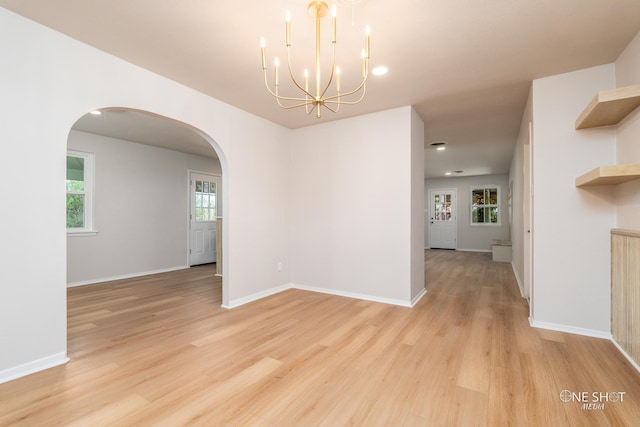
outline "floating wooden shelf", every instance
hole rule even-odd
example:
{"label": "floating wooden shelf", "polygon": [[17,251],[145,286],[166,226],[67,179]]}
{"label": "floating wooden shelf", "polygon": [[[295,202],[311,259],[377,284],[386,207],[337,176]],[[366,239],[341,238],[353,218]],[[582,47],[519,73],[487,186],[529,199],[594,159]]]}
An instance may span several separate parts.
{"label": "floating wooden shelf", "polygon": [[627,164],[625,165],[601,166],[577,178],[575,183],[576,187],[604,185],[614,185],[640,178],[640,164]]}
{"label": "floating wooden shelf", "polygon": [[575,128],[580,129],[604,126],[614,125],[618,123],[640,105],[640,84],[599,92],[587,106],[575,122]]}

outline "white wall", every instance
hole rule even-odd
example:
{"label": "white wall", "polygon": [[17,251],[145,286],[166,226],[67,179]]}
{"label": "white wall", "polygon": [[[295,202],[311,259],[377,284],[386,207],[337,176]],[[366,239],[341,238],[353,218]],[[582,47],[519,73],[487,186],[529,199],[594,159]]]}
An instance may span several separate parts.
{"label": "white wall", "polygon": [[80,236],[70,234],[67,238],[67,281],[69,285],[102,281],[122,276],[133,275],[188,266],[188,214],[189,204],[188,169],[221,175],[221,168],[218,160],[164,149],[77,131],[70,131],[67,148],[95,154],[95,227],[98,231],[98,235]]}
{"label": "white wall", "polygon": [[[616,164],[640,163],[640,110],[636,109],[617,126]],[[617,196],[617,228],[640,230],[640,179],[616,186]],[[616,61],[616,87],[621,87],[640,84],[640,34],[639,32]]]}
{"label": "white wall", "polygon": [[292,162],[292,259],[293,263],[292,280],[297,286],[408,305],[411,300],[411,237],[412,175],[412,110],[409,106],[396,109],[318,125],[293,131]]}
{"label": "white wall", "polygon": [[611,188],[605,187],[575,188],[575,178],[598,166],[615,163],[615,130],[608,128],[588,129],[576,131],[574,127],[575,120],[596,93],[614,87],[614,65],[610,64],[533,81],[534,165],[534,259],[533,324],[588,333],[608,335],[610,319],[610,306],[609,267],[610,263],[609,232],[615,225],[615,206]]}
{"label": "white wall", "polygon": [[[219,152],[224,178],[223,190],[225,223],[224,238],[225,252],[223,290],[225,304],[290,282],[290,132],[286,129],[244,112],[176,83],[106,54],[0,8],[0,39],[20,42],[0,43],[0,115],[2,119],[0,134],[3,144],[3,166],[0,170],[0,191],[15,209],[0,209],[0,335],[3,341],[0,356],[0,381],[64,362],[66,351],[66,293],[65,160],[68,134],[75,121],[88,111],[102,107],[119,106],[148,111],[186,123],[205,134]],[[48,210],[45,216],[40,209],[22,209],[32,205],[34,188],[38,191],[38,203]],[[276,259],[283,262],[283,271],[276,271]]]}
{"label": "white wall", "polygon": [[425,224],[424,217],[424,144],[424,123],[413,108],[411,110],[411,151],[410,155],[411,171],[411,193],[410,197],[411,209],[411,223],[410,227],[411,237],[411,299],[415,303],[416,299],[421,297],[425,293],[424,242],[424,228]]}
{"label": "white wall", "polygon": [[[503,174],[491,175],[429,179],[425,180],[424,186],[425,202],[424,208],[425,212],[425,246],[429,247],[429,228],[428,224],[429,200],[429,189],[457,189],[457,250],[491,251],[492,240],[509,240],[510,236],[507,198],[509,189],[509,175]],[[495,185],[501,186],[500,202],[502,207],[500,225],[483,226],[471,225],[470,212],[470,187],[477,185]]]}

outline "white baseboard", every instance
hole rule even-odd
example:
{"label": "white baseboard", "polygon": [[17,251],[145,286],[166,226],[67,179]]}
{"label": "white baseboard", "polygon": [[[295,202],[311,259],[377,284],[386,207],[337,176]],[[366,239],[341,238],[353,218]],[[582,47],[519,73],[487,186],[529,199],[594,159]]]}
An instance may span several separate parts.
{"label": "white baseboard", "polygon": [[513,273],[519,288],[521,295],[522,298],[526,299],[526,297],[524,291],[524,287],[522,282],[518,274],[513,261],[511,263]]}
{"label": "white baseboard", "polygon": [[623,355],[632,365],[639,373],[640,371],[640,366],[637,362],[633,360],[629,354],[617,343],[613,337],[610,339],[617,348]]}
{"label": "white baseboard", "polygon": [[294,287],[291,283],[271,288],[263,291],[230,301],[228,305],[224,304],[222,306],[223,308],[230,309],[235,308],[248,303],[285,291]]}
{"label": "white baseboard", "polygon": [[228,304],[223,304],[222,307],[228,309],[232,309],[251,302],[282,292],[289,289],[296,289],[333,295],[388,304],[405,307],[412,307],[428,292],[424,289],[410,301],[385,298],[362,294],[339,291],[323,288],[293,284],[290,283],[269,289],[244,297],[233,300]]}
{"label": "white baseboard", "polygon": [[141,272],[122,275],[101,278],[75,282],[67,283],[67,288],[88,285],[98,283],[132,278],[155,274],[163,273],[185,269],[190,268],[187,264],[182,266],[178,266],[150,271]]}
{"label": "white baseboard", "polygon": [[457,248],[458,251],[471,252],[488,253],[492,253],[492,250],[473,249],[472,249]]}
{"label": "white baseboard", "polygon": [[67,363],[69,360],[66,355],[66,352],[62,352],[14,367],[0,372],[0,384],[22,377],[47,369]]}
{"label": "white baseboard", "polygon": [[315,292],[333,295],[351,298],[376,302],[384,303],[398,306],[407,307],[412,307],[412,302],[408,301],[386,298],[362,294],[340,291],[329,289],[295,284],[291,287],[297,289]]}
{"label": "white baseboard", "polygon": [[532,327],[563,332],[585,336],[606,339],[613,339],[610,332],[594,330],[570,326],[564,325],[538,321],[534,320],[530,317],[529,322]]}
{"label": "white baseboard", "polygon": [[424,287],[411,301],[411,307],[414,307],[427,293],[427,291]]}

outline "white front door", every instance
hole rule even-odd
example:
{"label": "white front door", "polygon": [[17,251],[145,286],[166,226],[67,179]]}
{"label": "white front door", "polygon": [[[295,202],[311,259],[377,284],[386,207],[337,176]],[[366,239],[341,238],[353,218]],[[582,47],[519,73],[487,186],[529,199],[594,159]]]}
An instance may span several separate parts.
{"label": "white front door", "polygon": [[441,249],[456,249],[457,225],[457,216],[456,209],[457,189],[445,189],[439,190],[429,189],[429,201],[430,205],[429,212],[429,247]]}
{"label": "white front door", "polygon": [[190,217],[189,248],[189,266],[211,263],[216,262],[216,218],[218,215],[218,198],[221,185],[219,176],[201,174],[192,172],[190,175]]}

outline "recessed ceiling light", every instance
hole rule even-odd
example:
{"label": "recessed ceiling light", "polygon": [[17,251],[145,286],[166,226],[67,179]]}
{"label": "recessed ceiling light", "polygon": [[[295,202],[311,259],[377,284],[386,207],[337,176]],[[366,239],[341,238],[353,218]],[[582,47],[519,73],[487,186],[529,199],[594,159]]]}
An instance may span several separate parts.
{"label": "recessed ceiling light", "polygon": [[447,142],[442,140],[438,140],[440,141],[435,141],[430,143],[429,145],[433,147],[439,147],[443,146],[447,144]]}
{"label": "recessed ceiling light", "polygon": [[102,112],[99,110],[93,110],[95,111],[91,111],[90,114],[95,115],[102,115]]}
{"label": "recessed ceiling light", "polygon": [[388,73],[388,67],[384,66],[378,66],[374,68],[373,68],[371,72],[375,75],[378,76],[384,75]]}

